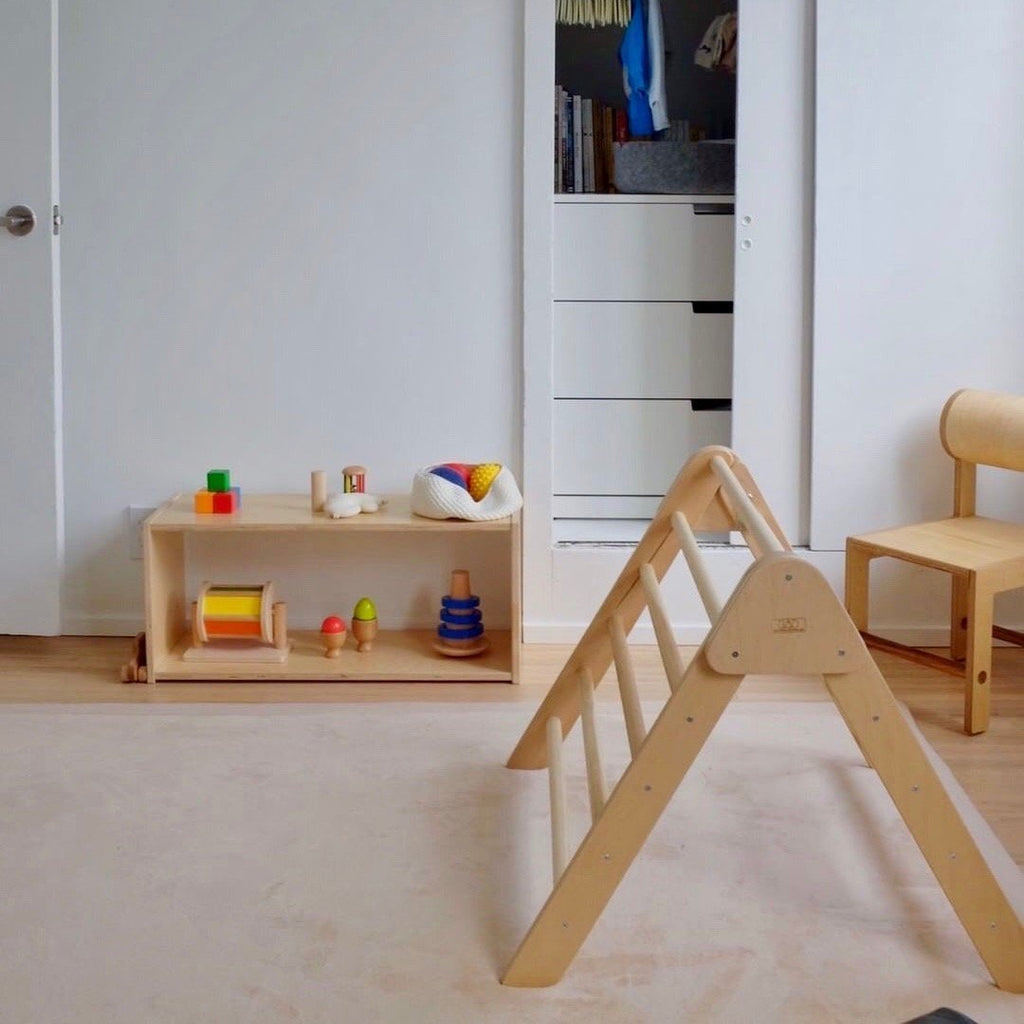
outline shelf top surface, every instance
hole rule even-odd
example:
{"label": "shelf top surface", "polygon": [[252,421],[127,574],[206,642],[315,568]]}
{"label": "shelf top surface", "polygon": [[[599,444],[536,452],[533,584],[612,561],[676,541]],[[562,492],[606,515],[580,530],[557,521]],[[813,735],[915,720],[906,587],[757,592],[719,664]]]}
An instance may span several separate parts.
{"label": "shelf top surface", "polygon": [[519,516],[507,516],[500,519],[483,521],[438,520],[417,516],[410,511],[408,494],[384,496],[388,503],[379,511],[341,519],[332,519],[322,513],[312,514],[309,494],[247,494],[243,495],[241,511],[230,514],[196,514],[193,509],[193,495],[179,493],[150,515],[145,522],[146,528],[157,531],[188,532],[240,531],[393,532],[451,532],[456,531],[491,532],[509,531]]}
{"label": "shelf top surface", "polygon": [[735,194],[707,193],[703,194],[653,193],[553,193],[553,199],[556,204],[574,205],[579,204],[644,204],[648,205],[659,204],[735,204]]}

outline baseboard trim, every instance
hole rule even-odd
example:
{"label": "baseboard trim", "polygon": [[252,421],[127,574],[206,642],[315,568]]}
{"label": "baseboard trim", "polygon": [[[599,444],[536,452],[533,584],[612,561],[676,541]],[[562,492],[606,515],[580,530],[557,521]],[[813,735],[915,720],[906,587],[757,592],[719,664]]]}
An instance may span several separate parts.
{"label": "baseboard trim", "polygon": [[144,619],[140,616],[120,615],[100,616],[78,615],[65,615],[62,620],[62,634],[69,636],[96,636],[131,637],[144,629]]}

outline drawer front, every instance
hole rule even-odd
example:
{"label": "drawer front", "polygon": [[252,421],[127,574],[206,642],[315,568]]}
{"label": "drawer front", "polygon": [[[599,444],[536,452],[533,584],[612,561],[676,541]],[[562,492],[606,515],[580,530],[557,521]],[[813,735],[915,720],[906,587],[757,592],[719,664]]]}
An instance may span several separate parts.
{"label": "drawer front", "polygon": [[606,519],[614,519],[648,521],[652,519],[662,499],[661,495],[554,495],[553,499],[552,512],[554,520],[574,520],[583,521]]}
{"label": "drawer front", "polygon": [[702,311],[704,304],[683,302],[657,303],[629,302],[558,302],[554,304],[554,394],[556,398],[729,398],[732,390],[732,313]]}
{"label": "drawer front", "polygon": [[556,204],[554,210],[554,255],[553,286],[555,299],[578,300],[633,300],[640,301],[731,300],[733,293],[733,215],[696,214],[694,204],[609,204]]}
{"label": "drawer front", "polygon": [[693,411],[688,401],[600,400],[561,400],[554,401],[553,434],[553,474],[555,495],[663,495],[688,457],[698,448],[712,444],[729,445],[731,436],[731,413],[726,411]]}

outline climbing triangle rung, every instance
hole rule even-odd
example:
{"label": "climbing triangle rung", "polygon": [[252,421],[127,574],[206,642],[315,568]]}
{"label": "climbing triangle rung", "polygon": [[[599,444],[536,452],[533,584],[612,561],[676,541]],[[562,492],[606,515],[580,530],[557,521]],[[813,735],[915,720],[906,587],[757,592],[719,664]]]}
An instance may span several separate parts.
{"label": "climbing triangle rung", "polygon": [[596,728],[596,722],[593,679],[589,669],[583,667],[579,674],[579,680],[583,741],[587,770],[588,789],[592,820],[597,821],[607,801],[607,786],[602,764]]}
{"label": "climbing triangle rung", "polygon": [[712,625],[717,621],[721,614],[723,605],[716,591],[688,520],[680,511],[674,511],[671,517],[672,526],[683,554],[694,580],[699,595]]}
{"label": "climbing triangle rung", "polygon": [[758,510],[732,470],[721,456],[715,454],[710,461],[711,468],[718,478],[739,528],[756,558],[769,552],[786,550],[784,546],[768,525],[763,515]]}
{"label": "climbing triangle rung", "polygon": [[561,720],[556,716],[547,720],[546,730],[551,818],[553,880],[556,885],[568,862],[568,855],[565,777],[562,756],[563,737]]}
{"label": "climbing triangle rung", "polygon": [[616,614],[609,619],[609,630],[625,725],[631,756],[635,758],[646,737],[646,730],[636,682],[635,673],[621,616]]}
{"label": "climbing triangle rung", "polygon": [[677,646],[669,615],[654,568],[648,562],[640,567],[640,578],[665,671],[670,688],[673,692],[678,688],[685,672],[685,666]]}

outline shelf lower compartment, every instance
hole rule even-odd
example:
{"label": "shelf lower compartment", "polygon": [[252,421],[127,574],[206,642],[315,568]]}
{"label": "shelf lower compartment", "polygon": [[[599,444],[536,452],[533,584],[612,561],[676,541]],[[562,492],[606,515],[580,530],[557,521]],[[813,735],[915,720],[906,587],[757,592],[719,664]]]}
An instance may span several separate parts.
{"label": "shelf lower compartment", "polygon": [[359,653],[351,636],[337,659],[325,658],[317,631],[289,631],[292,649],[284,664],[241,662],[185,662],[182,656],[192,641],[188,635],[183,636],[169,655],[159,658],[151,670],[151,681],[270,680],[276,681],[391,682],[511,682],[513,678],[510,630],[487,630],[491,648],[479,656],[463,658],[447,657],[435,652],[431,646],[435,635],[433,630],[380,631],[372,651]]}

